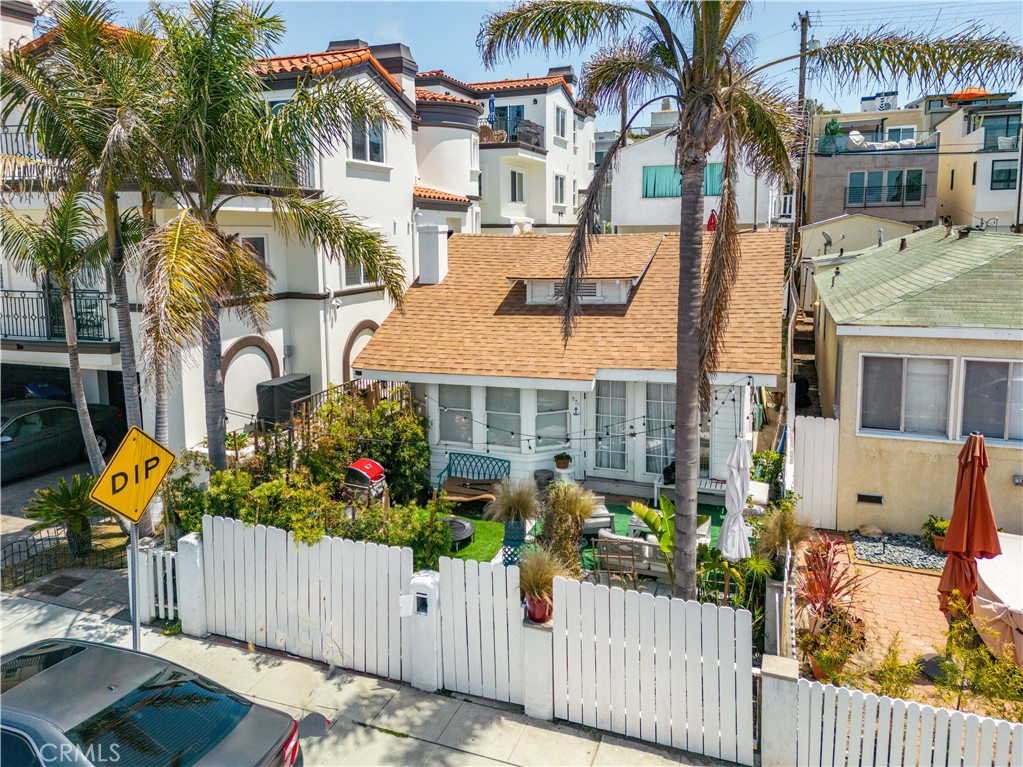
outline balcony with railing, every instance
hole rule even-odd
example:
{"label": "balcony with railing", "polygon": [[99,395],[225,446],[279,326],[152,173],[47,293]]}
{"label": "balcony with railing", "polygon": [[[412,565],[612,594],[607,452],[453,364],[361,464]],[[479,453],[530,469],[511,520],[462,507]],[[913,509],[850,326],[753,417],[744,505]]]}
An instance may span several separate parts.
{"label": "balcony with railing", "polygon": [[912,136],[897,134],[904,137],[898,138],[890,133],[886,134],[872,133],[864,134],[854,131],[847,135],[821,135],[816,138],[815,151],[817,155],[827,156],[845,153],[926,150],[937,151],[939,142],[939,133],[935,131],[915,131]]}
{"label": "balcony with railing", "polygon": [[497,117],[492,121],[485,116],[479,119],[481,145],[486,145],[516,143],[538,148],[545,149],[545,130],[543,126],[521,117]]}
{"label": "balcony with railing", "polygon": [[1020,138],[1018,131],[1011,133],[1005,130],[990,128],[985,128],[983,151],[1018,151]]}
{"label": "balcony with railing", "polygon": [[[66,339],[66,327],[59,294],[56,290],[34,291],[0,290],[0,338],[23,341],[41,341],[62,340]],[[100,291],[78,290],[73,293],[72,301],[79,343],[108,343],[114,340],[110,333],[110,297],[105,293]]]}
{"label": "balcony with railing", "polygon": [[[48,178],[55,178],[59,175],[60,165],[58,161],[49,161],[49,167],[43,164],[49,160],[34,136],[24,131],[6,127],[0,128],[0,153],[6,157],[0,167],[1,181],[19,183],[44,181]],[[295,167],[293,182],[302,188],[315,188],[315,174],[311,158]],[[240,186],[267,187],[281,186],[281,179],[271,180],[256,180],[229,176],[227,180]],[[31,164],[18,162],[17,157],[35,161]]]}

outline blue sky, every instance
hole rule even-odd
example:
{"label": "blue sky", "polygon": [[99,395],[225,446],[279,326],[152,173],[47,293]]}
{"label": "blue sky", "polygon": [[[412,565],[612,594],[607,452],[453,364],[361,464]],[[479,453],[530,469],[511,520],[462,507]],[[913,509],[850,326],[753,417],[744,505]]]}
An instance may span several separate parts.
{"label": "blue sky", "polygon": [[[484,14],[509,4],[501,2],[410,0],[399,2],[343,0],[279,0],[273,6],[287,21],[288,32],[278,54],[324,51],[331,40],[360,38],[372,44],[403,42],[408,45],[421,70],[442,69],[459,80],[475,81],[544,74],[550,66],[570,64],[579,72],[588,52],[577,52],[562,56],[527,55],[488,71],[482,66],[476,46],[476,37]],[[916,0],[900,3],[874,1],[798,3],[757,0],[743,31],[758,38],[757,59],[765,62],[798,52],[799,32],[791,28],[801,10],[811,12],[811,35],[824,42],[846,29],[872,29],[882,22],[920,32],[949,31],[972,21],[1023,39],[1023,5],[1017,0],[988,0],[948,2]],[[808,95],[831,107],[851,111],[859,109],[859,98],[880,89],[899,89],[900,106],[920,94],[894,82],[856,92],[844,91],[829,83],[809,82]],[[797,80],[795,63],[776,67],[775,75],[795,88]],[[144,4],[124,2],[117,4],[129,18],[144,12]],[[616,114],[600,114],[597,121],[598,129],[613,128],[619,122]]]}

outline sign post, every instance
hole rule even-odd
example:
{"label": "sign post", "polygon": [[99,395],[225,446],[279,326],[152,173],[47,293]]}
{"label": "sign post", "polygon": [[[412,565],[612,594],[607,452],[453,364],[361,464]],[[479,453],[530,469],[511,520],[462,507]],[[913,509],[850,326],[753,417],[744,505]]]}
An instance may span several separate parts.
{"label": "sign post", "polygon": [[139,651],[139,624],[137,575],[139,550],[137,525],[163,480],[172,467],[174,460],[174,454],[136,426],[132,426],[103,472],[96,482],[90,496],[95,503],[130,521],[130,557],[129,590],[132,627],[133,649]]}

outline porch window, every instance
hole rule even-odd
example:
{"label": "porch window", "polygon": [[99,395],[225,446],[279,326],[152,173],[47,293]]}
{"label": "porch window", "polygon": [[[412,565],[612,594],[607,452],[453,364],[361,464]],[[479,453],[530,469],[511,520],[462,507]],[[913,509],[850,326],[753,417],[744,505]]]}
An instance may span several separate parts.
{"label": "porch window", "polygon": [[596,382],[596,433],[595,464],[596,468],[624,471],[627,467],[626,430],[626,383],[621,381],[605,381],[601,380]]}
{"label": "porch window", "polygon": [[519,404],[520,394],[519,389],[502,387],[486,387],[486,406],[487,444],[492,445],[518,447],[520,443],[521,434]]}
{"label": "porch window", "polygon": [[471,387],[459,385],[438,385],[438,399],[440,411],[438,415],[439,431],[439,437],[442,442],[456,443],[471,445],[472,439]]}
{"label": "porch window", "polygon": [[860,428],[906,433],[941,436],[947,435],[951,363],[950,359],[931,359],[927,358],[864,356],[862,361]]}
{"label": "porch window", "polygon": [[353,159],[380,163],[384,162],[384,137],[382,120],[378,118],[367,124],[364,119],[355,122],[353,126],[352,147],[352,155]]}
{"label": "porch window", "polygon": [[1016,362],[985,360],[964,360],[965,369],[962,400],[962,422],[960,436],[964,437],[975,431],[991,439],[1023,441],[1023,362]]}
{"label": "porch window", "polygon": [[537,437],[537,447],[563,445],[569,441],[569,395],[567,391],[544,390],[537,390],[537,409],[535,425],[535,433]]}
{"label": "porch window", "polygon": [[700,462],[699,467],[699,476],[703,478],[710,478],[711,456],[711,412],[708,404],[701,404],[700,416],[699,437]]}
{"label": "porch window", "polygon": [[663,384],[647,383],[646,388],[646,469],[648,473],[659,474],[675,458],[674,439],[675,394],[676,388],[674,384]]}

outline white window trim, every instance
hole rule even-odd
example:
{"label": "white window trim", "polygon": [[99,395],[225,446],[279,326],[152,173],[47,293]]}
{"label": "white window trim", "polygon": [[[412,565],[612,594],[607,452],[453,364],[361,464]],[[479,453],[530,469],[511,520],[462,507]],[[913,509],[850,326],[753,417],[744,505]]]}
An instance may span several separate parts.
{"label": "white window trim", "polygon": [[[433,417],[431,421],[436,423],[436,440],[433,444],[446,450],[474,450],[473,430],[475,426],[475,420],[473,408],[473,387],[470,386],[470,406],[468,410],[470,421],[470,436],[468,442],[445,440],[440,438],[440,415],[443,407],[440,402],[440,385],[465,385],[463,384],[434,384],[432,391],[428,390],[428,396],[433,400],[429,408],[432,412]],[[450,408],[464,413],[465,408]]]}
{"label": "white window trim", "polygon": [[515,174],[521,177],[522,181],[521,186],[521,199],[514,199],[510,188],[509,201],[510,204],[521,205],[526,205],[526,193],[525,172],[514,168],[510,168],[509,171],[513,179]]}
{"label": "white window trim", "polygon": [[[852,169],[847,171],[844,207],[912,207],[924,205],[927,201],[926,184],[926,169],[915,167],[904,168],[886,167],[884,168],[872,168],[861,170]],[[867,184],[868,175],[872,172],[881,172],[883,181],[881,189],[885,190],[888,186],[887,181],[888,174],[892,172],[903,172],[902,190],[904,195],[906,188],[906,180],[910,171],[920,171],[921,175],[920,187],[921,191],[920,200],[908,201],[894,201],[882,200],[878,202],[871,202],[866,199],[867,190],[871,187]],[[850,203],[848,192],[851,188],[850,176],[855,173],[862,173],[864,177],[862,204],[858,202]]]}
{"label": "white window trim", "polygon": [[[566,198],[567,200],[567,176],[560,174],[554,174],[553,181],[554,200],[553,207],[567,207]],[[558,199],[558,182],[560,178],[561,184],[561,200]]]}
{"label": "white window trim", "polygon": [[364,129],[365,135],[365,143],[367,154],[367,158],[356,158],[354,155],[354,125],[352,128],[353,137],[349,147],[348,158],[349,164],[356,164],[360,163],[367,167],[376,168],[384,168],[391,169],[391,166],[387,164],[388,156],[387,125],[381,121],[381,149],[382,159],[379,161],[369,160],[370,147],[369,136],[369,124],[367,123]]}
{"label": "white window trim", "polygon": [[[532,453],[543,455],[551,455],[571,449],[572,445],[573,403],[578,407],[575,397],[571,392],[567,392],[567,410],[544,411],[543,416],[552,413],[566,413],[567,437],[566,441],[555,444],[541,444],[539,437],[532,441],[536,444]],[[534,405],[533,410],[533,423],[532,434],[537,434],[536,420],[540,413],[537,401],[536,392],[543,390],[550,391],[565,391],[554,389],[542,389],[538,388],[533,390]]]}
{"label": "white window trim", "polygon": [[[945,442],[953,441],[952,428],[955,419],[950,409],[955,402],[955,382],[957,374],[957,357],[948,355],[935,355],[884,353],[860,352],[858,356],[856,411],[856,436],[868,437],[904,439]],[[945,436],[913,433],[866,428],[862,426],[863,367],[864,357],[876,357],[906,359],[914,358],[923,359],[945,360],[950,362],[948,392],[949,412],[947,420]],[[905,382],[906,368],[904,364],[903,369],[903,396],[902,419],[903,425],[905,418]]]}
{"label": "white window trim", "polygon": [[[958,388],[956,403],[958,411],[952,440],[965,443],[967,437],[961,436],[964,408],[966,364],[971,361],[1005,363],[1014,363],[1023,366],[1023,360],[1008,358],[961,356],[958,374]],[[1023,440],[1001,439],[984,437],[986,446],[991,444],[1001,447],[1014,447],[1018,449],[1023,449]],[[1011,390],[1009,391],[1009,400],[1006,404],[1007,412],[1011,401]]]}
{"label": "white window trim", "polygon": [[554,137],[563,141],[567,144],[567,134],[568,112],[565,108],[555,105],[554,123],[555,123]]}
{"label": "white window trim", "polygon": [[[522,410],[523,390],[518,387],[496,387],[483,387],[483,416],[482,420],[484,432],[484,449],[492,453],[522,454]],[[511,439],[517,439],[517,444],[507,445],[490,442],[488,433],[490,428],[489,423],[489,415],[493,413],[501,415],[512,415],[512,413],[504,411],[490,411],[486,406],[486,393],[487,388],[508,388],[517,390],[519,398],[519,408],[517,412],[519,427]]]}

